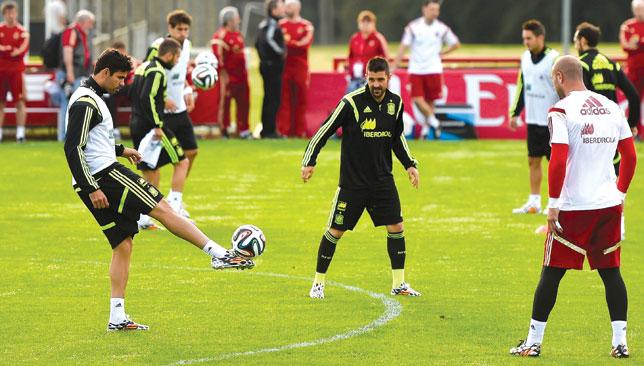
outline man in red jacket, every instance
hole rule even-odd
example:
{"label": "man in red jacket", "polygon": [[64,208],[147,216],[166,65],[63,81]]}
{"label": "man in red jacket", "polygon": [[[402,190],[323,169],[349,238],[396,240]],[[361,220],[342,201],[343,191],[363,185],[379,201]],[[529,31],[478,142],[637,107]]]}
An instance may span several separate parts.
{"label": "man in red jacket", "polygon": [[281,103],[277,118],[278,131],[282,136],[306,137],[306,122],[305,118],[309,80],[308,51],[312,43],[314,30],[312,23],[300,17],[301,5],[300,0],[287,0],[285,4],[287,17],[279,22],[287,48],[287,53],[282,83]]}
{"label": "man in red jacket", "polygon": [[231,100],[234,99],[236,104],[236,115],[237,131],[240,138],[250,138],[249,121],[250,96],[248,75],[246,67],[246,60],[244,52],[245,45],[243,36],[239,30],[240,18],[237,8],[229,6],[223,8],[219,15],[221,27],[214,35],[211,43],[213,52],[219,60],[220,90],[220,96],[218,118],[223,127],[222,132],[226,135],[230,122],[230,110]]}
{"label": "man in red jacket", "polygon": [[627,76],[636,88],[640,97],[644,91],[644,0],[632,0],[632,10],[634,17],[625,21],[621,26],[619,35],[621,47],[627,54],[627,65],[626,70]]}
{"label": "man in red jacket", "polygon": [[11,1],[7,1],[2,4],[1,9],[5,22],[0,23],[0,141],[2,141],[4,116],[8,92],[11,92],[12,99],[16,104],[16,138],[17,142],[24,142],[25,136],[25,123],[26,119],[25,102],[26,98],[24,86],[24,75],[25,65],[23,59],[28,50],[30,35],[17,20],[17,6],[15,2]]}

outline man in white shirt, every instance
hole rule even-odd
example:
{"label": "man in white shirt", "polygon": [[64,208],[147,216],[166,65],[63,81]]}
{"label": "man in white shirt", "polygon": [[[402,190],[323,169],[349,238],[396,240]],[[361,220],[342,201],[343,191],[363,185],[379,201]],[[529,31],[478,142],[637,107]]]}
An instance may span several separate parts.
{"label": "man in white shirt", "polygon": [[[626,339],[627,293],[620,271],[621,213],[625,196],[635,171],[636,157],[632,134],[626,118],[618,105],[602,95],[587,90],[583,83],[581,62],[573,56],[564,56],[555,63],[552,73],[552,78],[557,92],[562,99],[549,110],[548,121],[551,138],[552,155],[549,165],[548,235],[545,245],[543,266],[540,281],[535,292],[529,332],[526,340],[510,350],[511,354],[521,356],[539,356],[547,319],[555,304],[559,283],[568,269],[582,270],[585,256],[591,269],[597,269],[605,287],[605,293],[613,331],[611,357],[624,358],[629,356]],[[616,178],[612,162],[616,148],[623,157],[618,178]]]}
{"label": "man in white shirt", "polygon": [[460,46],[459,40],[449,27],[438,19],[440,12],[440,2],[436,0],[425,0],[421,10],[423,16],[412,21],[406,26],[399,50],[392,69],[395,70],[399,65],[408,48],[411,52],[408,69],[411,86],[412,100],[422,114],[421,121],[422,127],[421,138],[429,137],[430,127],[434,130],[435,139],[440,139],[440,124],[434,113],[434,101],[442,98],[443,78],[442,74],[443,70],[441,56],[450,53]]}
{"label": "man in white shirt", "polygon": [[542,23],[537,20],[531,19],[522,24],[522,37],[524,45],[527,49],[521,57],[521,66],[517,83],[516,95],[510,109],[510,130],[515,131],[518,125],[518,118],[525,106],[525,121],[527,125],[527,143],[530,178],[530,194],[526,203],[512,212],[516,214],[537,213],[541,212],[541,199],[542,163],[543,157],[550,158],[549,133],[547,126],[547,113],[549,108],[559,100],[551,79],[550,75],[554,62],[559,55],[557,51],[553,50],[545,45],[545,28]]}

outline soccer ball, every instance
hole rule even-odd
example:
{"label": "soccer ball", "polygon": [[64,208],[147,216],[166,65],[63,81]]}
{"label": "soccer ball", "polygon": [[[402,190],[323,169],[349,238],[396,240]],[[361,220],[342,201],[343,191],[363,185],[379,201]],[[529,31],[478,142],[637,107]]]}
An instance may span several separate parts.
{"label": "soccer ball", "polygon": [[207,51],[202,51],[196,56],[195,60],[195,64],[198,65],[203,64],[207,64],[211,65],[216,68],[218,67],[218,60],[215,55],[211,52]]}
{"label": "soccer ball", "polygon": [[209,64],[198,64],[192,71],[191,77],[194,85],[198,88],[204,90],[210,89],[214,86],[218,79],[218,74],[216,68]]}
{"label": "soccer ball", "polygon": [[232,243],[233,251],[237,254],[244,257],[250,258],[258,256],[262,254],[265,248],[266,240],[262,230],[253,225],[243,225],[236,229],[232,236]]}

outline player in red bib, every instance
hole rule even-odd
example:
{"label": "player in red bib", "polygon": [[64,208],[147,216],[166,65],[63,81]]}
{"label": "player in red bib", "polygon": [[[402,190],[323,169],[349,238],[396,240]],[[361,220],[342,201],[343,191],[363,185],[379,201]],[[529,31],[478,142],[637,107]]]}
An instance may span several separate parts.
{"label": "player in red bib", "polygon": [[222,130],[225,135],[230,125],[230,108],[231,102],[234,98],[236,105],[236,115],[237,131],[240,138],[250,138],[249,121],[250,96],[248,75],[244,50],[245,46],[243,35],[239,30],[240,18],[237,8],[230,6],[222,9],[219,14],[221,27],[214,35],[211,43],[213,52],[219,60],[220,90],[220,99],[218,119],[222,126]]}
{"label": "player in red bib", "polygon": [[627,54],[627,63],[626,72],[628,77],[637,90],[640,97],[644,91],[644,0],[632,0],[632,9],[634,17],[625,21],[621,26],[619,36],[621,47]]}
{"label": "player in red bib", "polygon": [[[592,270],[597,269],[603,282],[613,331],[611,357],[624,358],[629,356],[626,340],[627,298],[626,288],[620,272],[621,212],[626,193],[635,172],[636,156],[631,129],[619,106],[604,96],[587,90],[583,82],[582,64],[574,56],[564,56],[555,63],[552,73],[553,83],[558,94],[562,99],[551,108],[548,114],[552,150],[548,174],[549,189],[548,218],[548,235],[545,245],[543,266],[540,281],[535,292],[530,327],[527,339],[510,350],[511,354],[522,356],[539,356],[547,319],[555,304],[559,283],[568,269],[582,269],[586,257]],[[616,180],[612,161],[616,148],[622,156],[619,176]]]}
{"label": "player in red bib", "polygon": [[349,83],[347,87],[346,94],[358,89],[366,83],[365,74],[366,76],[366,66],[369,60],[375,57],[382,57],[389,60],[388,44],[384,36],[376,30],[376,15],[368,9],[360,12],[357,18],[358,27],[359,31],[353,34],[349,42],[349,53],[347,61],[347,68],[349,79]]}
{"label": "player in red bib", "polygon": [[16,3],[12,1],[7,1],[2,4],[1,9],[5,22],[0,23],[0,141],[2,141],[3,133],[3,127],[7,97],[9,91],[16,106],[16,140],[23,143],[25,139],[25,132],[26,112],[25,108],[26,94],[24,86],[24,69],[25,71],[24,57],[28,51],[30,35],[17,20],[18,9]]}
{"label": "player in red bib", "polygon": [[281,103],[277,118],[278,132],[284,136],[306,137],[306,119],[305,119],[309,81],[308,51],[313,41],[314,28],[312,23],[300,17],[301,5],[300,0],[285,0],[285,9],[287,17],[279,21],[279,25],[284,35],[287,52],[282,80]]}

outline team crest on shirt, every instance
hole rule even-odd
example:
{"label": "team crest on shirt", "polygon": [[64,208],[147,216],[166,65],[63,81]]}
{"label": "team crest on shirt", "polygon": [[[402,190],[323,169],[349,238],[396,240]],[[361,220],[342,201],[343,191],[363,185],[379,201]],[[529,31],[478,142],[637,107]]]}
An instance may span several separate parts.
{"label": "team crest on shirt", "polygon": [[581,136],[588,135],[592,135],[594,132],[594,126],[592,123],[588,123],[584,125],[584,126],[581,130]]}
{"label": "team crest on shirt", "polygon": [[395,113],[395,104],[393,102],[389,102],[387,105],[387,112],[388,114],[393,116]]}
{"label": "team crest on shirt", "polygon": [[344,222],[344,215],[340,213],[339,213],[335,215],[335,217],[334,222],[338,225],[342,225]]}

